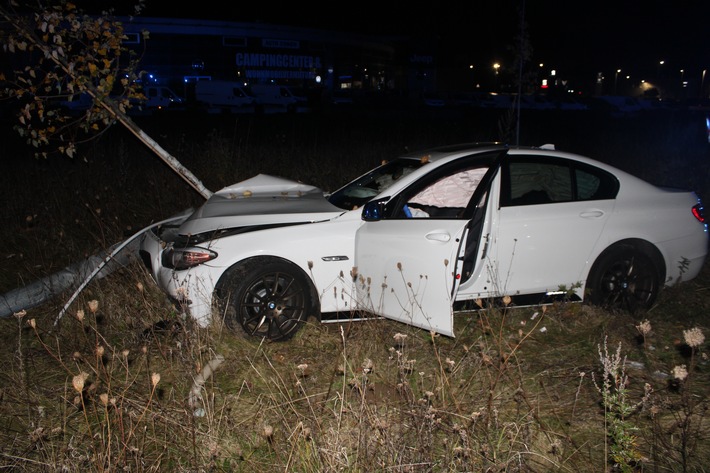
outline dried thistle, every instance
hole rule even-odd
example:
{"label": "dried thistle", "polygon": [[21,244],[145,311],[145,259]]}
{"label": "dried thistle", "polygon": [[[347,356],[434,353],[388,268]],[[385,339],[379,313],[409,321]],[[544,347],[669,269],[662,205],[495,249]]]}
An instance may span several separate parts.
{"label": "dried thistle", "polygon": [[81,373],[73,377],[72,382],[72,384],[75,390],[80,393],[84,390],[85,383],[89,376],[89,374],[85,372],[81,372]]}
{"label": "dried thistle", "polygon": [[685,365],[676,365],[672,370],[672,374],[674,378],[680,381],[682,381],[686,379],[688,375],[688,373],[687,369]]}
{"label": "dried thistle", "polygon": [[76,317],[79,322],[83,321],[85,317],[85,313],[83,309],[78,309],[76,313]]}
{"label": "dried thistle", "polygon": [[408,335],[400,333],[396,333],[393,337],[397,346],[402,346],[406,340]]}
{"label": "dried thistle", "polygon": [[689,347],[694,348],[701,346],[704,342],[705,338],[701,330],[697,327],[691,329],[683,331],[683,334],[685,342]]}
{"label": "dried thistle", "polygon": [[88,302],[88,306],[91,313],[94,314],[98,311],[99,303],[97,300],[92,300]]}
{"label": "dried thistle", "polygon": [[157,385],[159,382],[161,377],[159,373],[155,373],[154,371],[151,376],[151,382],[153,387],[157,386]]}
{"label": "dried thistle", "polygon": [[635,326],[638,331],[644,338],[648,335],[650,334],[652,328],[650,322],[646,319]]}
{"label": "dried thistle", "polygon": [[305,378],[305,377],[309,376],[309,365],[305,363],[300,363],[302,364],[297,365],[298,372],[298,376]]}

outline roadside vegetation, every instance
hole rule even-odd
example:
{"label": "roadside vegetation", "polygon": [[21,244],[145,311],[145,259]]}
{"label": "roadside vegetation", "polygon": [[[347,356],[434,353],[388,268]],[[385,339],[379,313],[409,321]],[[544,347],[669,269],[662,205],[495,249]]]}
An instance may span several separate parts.
{"label": "roadside vegetation", "polygon": [[[544,307],[480,306],[456,315],[454,339],[390,321],[374,319],[336,324],[310,323],[285,343],[268,343],[228,331],[218,320],[205,330],[184,319],[152,283],[138,260],[83,290],[60,320],[57,316],[70,294],[0,319],[0,466],[9,471],[111,471],[318,472],[383,471],[415,472],[466,471],[497,472],[701,472],[710,464],[708,325],[710,270],[661,294],[655,308],[644,314],[610,313],[582,304],[562,303]],[[142,228],[202,201],[201,197],[124,130],[115,129],[80,150],[70,159],[38,160],[13,136],[2,137],[17,153],[7,162],[0,193],[7,207],[0,219],[6,255],[0,260],[0,289],[4,292],[21,287],[113,245]],[[331,190],[402,151],[456,142],[510,140],[511,122],[505,116],[461,113],[399,113],[383,110],[378,113],[265,116],[154,116],[139,124],[214,191],[262,172],[290,177]],[[522,116],[521,144],[548,144],[606,161],[658,184],[692,188],[708,200],[710,152],[703,116],[669,114],[616,120],[588,114]]]}

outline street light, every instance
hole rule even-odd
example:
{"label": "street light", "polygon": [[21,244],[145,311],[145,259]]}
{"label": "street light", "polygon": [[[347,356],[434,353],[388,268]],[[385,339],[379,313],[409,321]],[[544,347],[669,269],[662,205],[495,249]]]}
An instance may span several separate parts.
{"label": "street light", "polygon": [[499,63],[494,63],[493,66],[495,72],[495,76],[494,91],[497,91],[498,76],[500,67],[501,67]]}
{"label": "street light", "polygon": [[617,93],[617,83],[618,75],[621,71],[621,69],[617,69],[615,73],[614,88],[614,95],[618,94]]}

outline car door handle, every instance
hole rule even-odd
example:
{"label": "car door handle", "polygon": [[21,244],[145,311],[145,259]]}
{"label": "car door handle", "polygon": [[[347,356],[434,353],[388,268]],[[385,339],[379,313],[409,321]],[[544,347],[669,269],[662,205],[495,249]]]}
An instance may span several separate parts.
{"label": "car door handle", "polygon": [[448,233],[441,233],[433,232],[426,235],[426,239],[429,240],[433,241],[446,242],[450,241],[451,237]]}
{"label": "car door handle", "polygon": [[585,218],[599,218],[603,216],[604,212],[601,210],[587,210],[589,211],[584,211],[580,213],[580,217]]}

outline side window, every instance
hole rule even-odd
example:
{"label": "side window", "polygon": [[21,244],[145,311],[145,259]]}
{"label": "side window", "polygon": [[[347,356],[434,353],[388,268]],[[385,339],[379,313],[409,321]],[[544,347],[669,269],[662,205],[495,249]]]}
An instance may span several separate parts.
{"label": "side window", "polygon": [[503,191],[502,205],[511,206],[541,204],[545,203],[564,202],[573,200],[573,193],[572,174],[569,165],[561,162],[545,161],[532,161],[528,159],[524,161],[511,161],[508,166],[507,178],[508,182]]}
{"label": "side window", "polygon": [[577,195],[580,200],[588,200],[593,198],[600,188],[600,178],[583,170],[576,170],[575,175],[577,182]]}
{"label": "side window", "polygon": [[619,186],[618,182],[614,176],[598,168],[582,163],[550,157],[541,157],[537,158],[528,157],[524,158],[511,158],[504,170],[502,182],[501,199],[501,206],[517,206],[578,201],[612,199],[616,197]]}
{"label": "side window", "polygon": [[422,189],[407,201],[407,206],[412,217],[451,218],[458,218],[467,206],[476,188],[487,171],[488,167],[475,167],[442,177]]}
{"label": "side window", "polygon": [[616,178],[612,175],[599,169],[588,166],[580,166],[575,169],[575,177],[577,189],[577,200],[597,200],[614,199],[618,192],[619,184]]}

